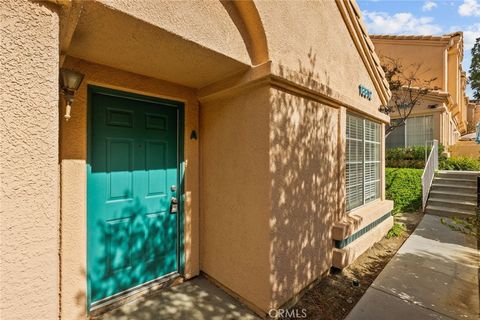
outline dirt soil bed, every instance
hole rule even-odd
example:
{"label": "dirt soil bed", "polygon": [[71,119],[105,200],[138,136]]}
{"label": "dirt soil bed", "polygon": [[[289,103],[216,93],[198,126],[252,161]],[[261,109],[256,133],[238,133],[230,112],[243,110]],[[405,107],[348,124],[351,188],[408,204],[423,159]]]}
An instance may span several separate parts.
{"label": "dirt soil bed", "polygon": [[[299,310],[306,309],[307,319],[324,320],[339,320],[344,319],[359,300],[371,284],[413,231],[420,221],[423,215],[422,213],[405,213],[395,215],[395,222],[401,223],[406,227],[406,231],[400,236],[395,238],[384,238],[363,254],[352,264],[341,271],[332,270],[329,275],[324,278],[315,286],[306,292],[295,306],[291,308]],[[353,284],[354,280],[358,280],[358,287]]]}

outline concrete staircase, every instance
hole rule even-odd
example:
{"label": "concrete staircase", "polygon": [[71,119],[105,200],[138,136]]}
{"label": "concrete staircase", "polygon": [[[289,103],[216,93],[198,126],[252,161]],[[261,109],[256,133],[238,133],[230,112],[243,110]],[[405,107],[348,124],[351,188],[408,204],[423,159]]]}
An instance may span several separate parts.
{"label": "concrete staircase", "polygon": [[468,217],[475,216],[477,203],[477,178],[480,174],[480,172],[460,171],[438,171],[435,175],[430,192],[426,209],[426,213],[442,216],[453,217]]}

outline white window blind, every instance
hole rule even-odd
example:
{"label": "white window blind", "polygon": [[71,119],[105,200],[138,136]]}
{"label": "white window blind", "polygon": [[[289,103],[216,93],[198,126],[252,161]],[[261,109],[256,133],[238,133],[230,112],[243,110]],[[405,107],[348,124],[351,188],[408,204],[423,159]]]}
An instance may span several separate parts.
{"label": "white window blind", "polygon": [[433,116],[420,116],[416,117],[411,117],[406,120],[406,124],[393,130],[389,135],[386,140],[386,144],[387,148],[405,147],[418,146],[425,146],[426,141],[430,141],[433,140]]}
{"label": "white window blind", "polygon": [[406,147],[415,146],[425,146],[425,142],[433,140],[433,116],[422,116],[420,117],[413,117],[407,119],[406,137]]}
{"label": "white window blind", "polygon": [[380,125],[374,122],[349,114],[347,114],[346,139],[346,193],[347,211],[379,198],[380,194]]}

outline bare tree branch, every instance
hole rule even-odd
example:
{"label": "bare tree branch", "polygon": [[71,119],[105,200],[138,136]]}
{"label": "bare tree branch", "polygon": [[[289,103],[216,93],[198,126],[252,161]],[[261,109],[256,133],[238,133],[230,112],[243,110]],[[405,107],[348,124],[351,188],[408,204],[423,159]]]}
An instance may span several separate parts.
{"label": "bare tree branch", "polygon": [[403,65],[401,59],[389,57],[382,57],[382,67],[385,73],[385,76],[390,86],[392,96],[388,106],[383,109],[383,112],[396,118],[387,126],[385,134],[387,136],[397,128],[405,125],[407,119],[411,114],[415,106],[417,106],[425,95],[427,95],[430,91],[435,89],[432,85],[436,78],[425,79],[424,74],[429,71],[422,69],[422,64],[417,64]]}

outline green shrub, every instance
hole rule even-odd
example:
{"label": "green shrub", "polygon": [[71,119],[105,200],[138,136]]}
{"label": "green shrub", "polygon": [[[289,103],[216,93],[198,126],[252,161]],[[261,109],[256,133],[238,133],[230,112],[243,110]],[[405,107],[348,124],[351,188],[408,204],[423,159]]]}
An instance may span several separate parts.
{"label": "green shrub", "polygon": [[452,158],[448,158],[440,159],[439,164],[439,169],[442,170],[453,170],[474,171],[480,171],[480,160],[478,159],[471,158],[465,157],[450,157]]}
{"label": "green shrub", "polygon": [[398,237],[402,235],[405,230],[405,228],[402,224],[396,223],[395,223],[391,229],[388,232],[386,236],[387,239],[389,239],[393,237]]}
{"label": "green shrub", "polygon": [[[419,147],[394,148],[388,149],[386,151],[386,159],[389,160],[424,160],[425,158],[425,147]],[[431,150],[427,147],[427,151]]]}
{"label": "green shrub", "polygon": [[393,215],[399,212],[411,212],[416,211],[422,206],[422,195],[421,178],[423,170],[419,169],[405,168],[386,168],[386,198],[394,201]]}
{"label": "green shrub", "polygon": [[386,166],[390,167],[391,168],[410,168],[423,169],[425,166],[425,161],[423,160],[418,160],[396,159],[394,160],[386,160]]}
{"label": "green shrub", "polygon": [[[425,164],[425,152],[426,150],[428,155],[432,147],[414,146],[415,147],[396,148],[386,149],[386,166],[392,168],[418,168],[416,169],[424,168]],[[439,147],[439,156],[444,152],[444,146],[440,144]]]}

